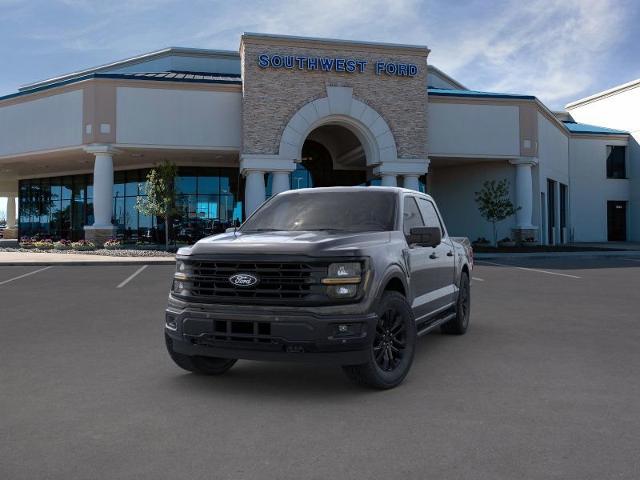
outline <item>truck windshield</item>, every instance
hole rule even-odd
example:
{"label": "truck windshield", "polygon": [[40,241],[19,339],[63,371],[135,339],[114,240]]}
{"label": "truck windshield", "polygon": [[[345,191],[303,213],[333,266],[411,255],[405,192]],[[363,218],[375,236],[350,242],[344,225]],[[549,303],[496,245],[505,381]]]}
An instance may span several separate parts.
{"label": "truck windshield", "polygon": [[396,196],[393,192],[360,190],[351,192],[341,191],[320,191],[306,190],[302,192],[294,192],[276,196],[265,204],[239,228],[243,232],[276,231],[345,231],[354,232],[377,231],[389,231],[394,229],[394,219],[396,207]]}

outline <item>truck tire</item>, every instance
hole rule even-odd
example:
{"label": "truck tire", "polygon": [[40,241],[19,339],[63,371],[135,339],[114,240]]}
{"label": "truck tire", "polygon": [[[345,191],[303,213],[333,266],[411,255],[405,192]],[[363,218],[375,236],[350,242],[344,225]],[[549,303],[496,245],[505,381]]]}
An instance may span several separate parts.
{"label": "truck tire", "polygon": [[461,275],[460,285],[458,298],[456,304],[456,316],[451,320],[442,325],[441,328],[442,333],[456,335],[461,335],[466,333],[469,324],[470,310],[470,283],[468,273],[464,272]]}
{"label": "truck tire", "polygon": [[174,352],[172,339],[165,333],[165,341],[168,353],[174,362],[183,369],[196,374],[205,375],[219,375],[224,373],[230,369],[237,361],[237,359],[230,359],[214,357],[190,356]]}
{"label": "truck tire", "polygon": [[379,319],[369,349],[370,353],[368,362],[362,365],[342,366],[343,370],[352,381],[362,385],[378,389],[389,389],[395,387],[401,383],[409,372],[413,360],[417,334],[412,309],[402,294],[394,291],[385,291],[376,310]]}

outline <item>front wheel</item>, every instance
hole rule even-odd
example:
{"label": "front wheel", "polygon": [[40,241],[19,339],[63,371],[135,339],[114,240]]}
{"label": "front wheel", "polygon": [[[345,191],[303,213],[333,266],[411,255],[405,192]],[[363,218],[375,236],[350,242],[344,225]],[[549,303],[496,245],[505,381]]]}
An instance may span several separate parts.
{"label": "front wheel", "polygon": [[374,337],[369,348],[369,360],[366,364],[351,366],[343,366],[343,370],[350,379],[360,384],[379,389],[389,389],[395,387],[401,383],[409,372],[413,359],[417,334],[412,311],[404,296],[397,292],[389,291],[383,294],[377,310],[378,319]]}
{"label": "front wheel", "polygon": [[441,326],[441,331],[446,334],[461,335],[466,333],[469,324],[470,312],[470,286],[469,275],[464,271],[461,276],[458,298],[456,305],[456,316],[452,319]]}
{"label": "front wheel", "polygon": [[165,332],[165,341],[168,353],[172,359],[178,366],[187,371],[202,375],[219,375],[224,373],[230,369],[237,361],[237,359],[230,359],[214,357],[190,356],[178,353],[173,348],[173,341]]}

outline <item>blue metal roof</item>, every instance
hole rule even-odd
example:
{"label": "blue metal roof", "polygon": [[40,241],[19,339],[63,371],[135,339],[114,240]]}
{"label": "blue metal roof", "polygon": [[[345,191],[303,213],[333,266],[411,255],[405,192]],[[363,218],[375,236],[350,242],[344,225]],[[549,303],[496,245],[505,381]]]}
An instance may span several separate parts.
{"label": "blue metal roof", "polygon": [[223,84],[242,84],[240,75],[230,74],[222,74],[198,72],[184,72],[171,71],[167,72],[131,73],[94,73],[33,88],[0,97],[0,101],[7,99],[19,97],[46,90],[95,78],[125,79],[175,82],[198,83]]}
{"label": "blue metal roof", "polygon": [[564,125],[568,128],[571,133],[588,134],[620,135],[625,135],[630,133],[623,130],[619,130],[603,127],[580,123],[568,121],[563,121]]}
{"label": "blue metal roof", "polygon": [[500,98],[523,99],[532,100],[537,97],[530,95],[515,94],[505,93],[489,92],[469,90],[445,89],[428,87],[428,95],[444,96],[465,97],[490,98]]}

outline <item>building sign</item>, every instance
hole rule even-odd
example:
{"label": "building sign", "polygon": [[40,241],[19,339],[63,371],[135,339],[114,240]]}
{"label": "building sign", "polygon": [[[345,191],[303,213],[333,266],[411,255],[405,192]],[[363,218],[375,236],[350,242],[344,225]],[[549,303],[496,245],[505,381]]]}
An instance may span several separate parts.
{"label": "building sign", "polygon": [[[271,54],[262,54],[258,56],[258,66],[261,68],[285,69],[307,71],[316,71],[335,72],[355,74],[359,74],[363,73],[367,70],[369,62],[365,60],[328,57],[314,57]],[[375,61],[372,68],[376,75],[380,75],[412,77],[418,74],[418,68],[416,64]]]}

